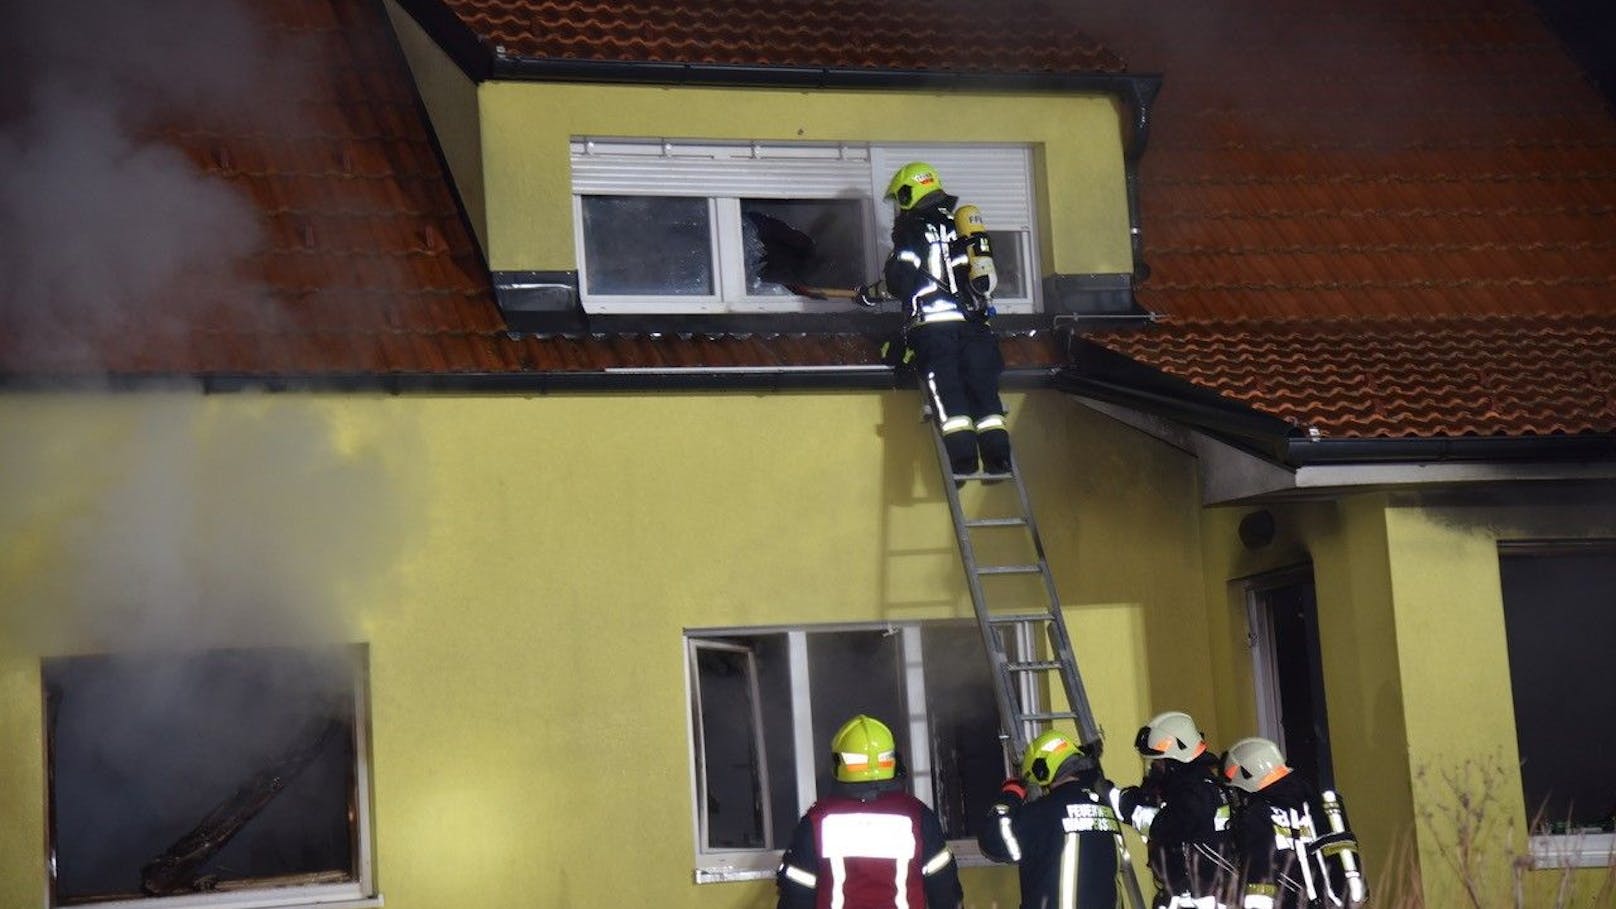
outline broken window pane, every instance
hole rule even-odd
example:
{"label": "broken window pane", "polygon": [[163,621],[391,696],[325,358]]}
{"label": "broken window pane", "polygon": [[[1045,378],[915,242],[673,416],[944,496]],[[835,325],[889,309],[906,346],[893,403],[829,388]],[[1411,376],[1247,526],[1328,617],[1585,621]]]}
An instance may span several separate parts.
{"label": "broken window pane", "polygon": [[62,905],[249,887],[325,884],[356,881],[357,828],[355,675],[362,657],[354,648],[276,649],[75,657],[45,660],[42,669],[46,694],[54,903]]}
{"label": "broken window pane", "polygon": [[854,288],[871,279],[866,262],[866,218],[863,205],[854,199],[776,200],[740,199],[748,295],[785,295],[795,293],[785,285],[802,285],[819,288]]}
{"label": "broken window pane", "polygon": [[994,297],[1006,299],[1019,299],[1029,297],[1030,291],[1027,286],[1023,265],[1026,252],[1027,235],[1021,232],[994,231],[990,230],[988,234],[994,255],[994,265],[998,280]]}
{"label": "broken window pane", "polygon": [[656,196],[582,196],[581,201],[588,293],[608,295],[682,295],[709,296],[714,294],[709,206],[706,199]]}
{"label": "broken window pane", "polygon": [[1003,744],[999,738],[999,723],[989,660],[978,625],[971,622],[925,624],[921,629],[925,668],[926,712],[931,719],[930,727],[936,810],[948,839],[974,838],[979,821],[987,814],[1008,771]]}

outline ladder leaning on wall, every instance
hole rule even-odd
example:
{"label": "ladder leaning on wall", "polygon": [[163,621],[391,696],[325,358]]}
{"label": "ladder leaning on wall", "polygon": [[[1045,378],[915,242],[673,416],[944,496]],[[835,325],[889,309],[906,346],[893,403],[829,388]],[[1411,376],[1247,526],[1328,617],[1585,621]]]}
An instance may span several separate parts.
{"label": "ladder leaning on wall", "polygon": [[[1052,575],[1034,519],[1030,499],[1013,454],[1009,474],[954,473],[940,427],[928,410],[921,417],[931,428],[964,571],[991,668],[1003,740],[1011,766],[1016,767],[1029,742],[1058,722],[1071,722],[1084,743],[1097,749],[1102,739],[1078,669]],[[1044,593],[1042,610],[998,609],[989,604],[987,591],[999,579],[1039,575]],[[1000,484],[1007,481],[1014,486],[1016,513],[993,516],[967,516],[960,493],[966,483]],[[976,533],[1017,535],[1031,561],[986,565],[977,558]],[[1121,871],[1126,898],[1133,909],[1146,908],[1132,863],[1124,852]],[[1045,705],[1044,689],[1052,686],[1056,675],[1069,709],[1057,710]],[[1042,631],[1048,654],[1040,653],[1038,636]]]}

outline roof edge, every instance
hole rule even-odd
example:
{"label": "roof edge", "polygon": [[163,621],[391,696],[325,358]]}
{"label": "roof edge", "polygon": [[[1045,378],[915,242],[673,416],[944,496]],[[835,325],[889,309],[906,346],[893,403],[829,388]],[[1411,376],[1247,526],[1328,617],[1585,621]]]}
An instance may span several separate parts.
{"label": "roof edge", "polygon": [[[623,368],[589,371],[553,371],[512,373],[345,373],[290,375],[224,374],[120,374],[96,376],[34,376],[0,373],[0,393],[125,393],[186,390],[212,394],[252,392],[424,394],[441,393],[513,394],[520,395],[579,392],[760,391],[887,390],[916,388],[914,370],[878,366],[821,366],[813,367],[761,367]],[[1051,388],[1057,367],[1020,367],[1005,370],[1001,386],[1021,390]]]}
{"label": "roof edge", "polygon": [[1105,73],[985,73],[950,71],[778,66],[751,64],[681,63],[518,57],[494,53],[488,78],[527,81],[634,83],[675,85],[865,90],[876,89],[917,89],[959,91],[1029,92],[1098,92],[1134,96],[1153,93],[1162,80],[1158,74]]}
{"label": "roof edge", "polygon": [[1616,461],[1616,432],[1591,432],[1567,435],[1315,438],[1286,421],[1153,368],[1086,339],[1072,339],[1072,365],[1062,369],[1053,382],[1057,389],[1125,406],[1190,427],[1278,465],[1290,468],[1404,463],[1475,462],[1571,462]]}

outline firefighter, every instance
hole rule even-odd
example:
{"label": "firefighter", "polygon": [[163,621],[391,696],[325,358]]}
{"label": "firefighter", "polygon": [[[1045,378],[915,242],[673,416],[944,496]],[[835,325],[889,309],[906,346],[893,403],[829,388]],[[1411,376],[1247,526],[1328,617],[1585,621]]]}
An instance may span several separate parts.
{"label": "firefighter", "polygon": [[[1117,876],[1120,868],[1121,826],[1111,806],[1095,791],[1101,775],[1091,749],[1060,730],[1048,730],[1029,743],[1021,765],[1022,779],[1006,779],[978,838],[983,853],[995,861],[1018,863],[1022,909],[1115,909],[1118,898]],[[1044,788],[1042,796],[1028,802],[1026,783]]]}
{"label": "firefighter", "polygon": [[1278,746],[1268,739],[1255,737],[1240,740],[1231,746],[1221,762],[1224,782],[1246,794],[1234,818],[1234,836],[1243,881],[1241,909],[1304,909],[1308,907],[1354,908],[1367,902],[1368,894],[1355,839],[1348,827],[1340,799],[1334,792],[1317,793],[1312,785],[1288,766]]}
{"label": "firefighter", "polygon": [[833,792],[815,802],[798,824],[777,872],[778,909],[902,909],[958,909],[963,899],[957,868],[935,812],[907,792],[898,772],[898,758],[891,729],[871,716],[859,715],[847,721],[832,738]]}
{"label": "firefighter", "polygon": [[1231,819],[1230,799],[1219,781],[1219,764],[1193,719],[1187,713],[1172,711],[1156,715],[1138,730],[1134,745],[1148,768],[1139,786],[1109,789],[1108,798],[1122,820],[1134,827],[1146,842],[1148,859],[1157,890],[1154,906],[1158,909],[1222,909],[1234,871],[1227,834]]}
{"label": "firefighter", "polygon": [[924,162],[908,162],[892,176],[884,197],[894,199],[898,210],[892,230],[893,249],[879,282],[857,288],[854,301],[870,307],[892,296],[901,303],[905,319],[905,341],[913,354],[941,429],[954,473],[1004,474],[1011,470],[1011,447],[998,386],[1004,362],[989,322],[993,294],[997,283],[990,242],[980,211],[974,206],[959,206],[957,197],[945,193],[936,170]]}

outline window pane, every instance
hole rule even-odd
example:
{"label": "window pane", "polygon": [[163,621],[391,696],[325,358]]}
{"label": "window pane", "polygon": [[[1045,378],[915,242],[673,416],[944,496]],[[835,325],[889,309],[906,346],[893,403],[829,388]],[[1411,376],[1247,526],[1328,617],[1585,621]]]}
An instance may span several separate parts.
{"label": "window pane", "polygon": [[994,254],[994,266],[999,281],[994,296],[1009,299],[1022,299],[1030,296],[1023,269],[1026,235],[1020,232],[990,231],[988,233]]}
{"label": "window pane", "polygon": [[651,196],[585,196],[581,198],[587,275],[584,279],[588,293],[610,295],[713,295],[709,206],[705,199]]}
{"label": "window pane", "polygon": [[806,638],[810,671],[816,774],[820,792],[825,792],[832,779],[829,743],[841,725],[854,716],[862,713],[880,720],[892,730],[902,759],[909,753],[907,712],[904,708],[901,637],[881,630],[810,633]]}
{"label": "window pane", "polygon": [[269,649],[182,654],[75,657],[45,661],[53,850],[56,860],[55,898],[58,903],[100,898],[177,894],[237,882],[322,884],[355,880],[355,748],[353,690],[356,652],[343,648],[317,651]]}
{"label": "window pane", "polygon": [[990,667],[979,627],[973,622],[927,624],[922,627],[922,648],[935,784],[934,804],[948,839],[974,838],[1007,772],[1004,749],[998,737],[999,723]]}
{"label": "window pane", "polygon": [[782,285],[794,283],[817,287],[853,288],[870,279],[866,265],[866,220],[861,202],[851,199],[785,200],[740,200],[748,295],[786,295],[792,293]]}
{"label": "window pane", "polygon": [[1609,784],[1609,755],[1616,750],[1616,686],[1611,682],[1610,657],[1616,651],[1616,546],[1596,551],[1505,554],[1500,560],[1510,670],[1526,812],[1554,833],[1577,828],[1613,829],[1616,801]]}
{"label": "window pane", "polygon": [[708,848],[761,848],[765,845],[764,790],[760,732],[755,725],[755,676],[752,652],[697,645],[697,661],[701,718],[704,793]]}

